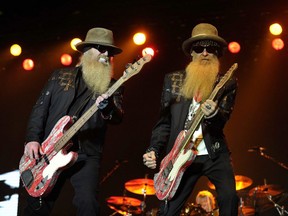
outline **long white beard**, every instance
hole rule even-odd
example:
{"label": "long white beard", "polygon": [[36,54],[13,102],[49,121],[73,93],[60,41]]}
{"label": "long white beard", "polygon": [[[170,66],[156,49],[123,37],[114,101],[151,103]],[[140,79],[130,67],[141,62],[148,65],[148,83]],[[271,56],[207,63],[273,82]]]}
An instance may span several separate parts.
{"label": "long white beard", "polygon": [[108,62],[103,63],[99,62],[100,55],[96,57],[87,51],[87,53],[81,57],[80,62],[82,66],[83,76],[83,78],[89,89],[94,93],[101,94],[107,91],[112,75],[112,67],[110,63]]}

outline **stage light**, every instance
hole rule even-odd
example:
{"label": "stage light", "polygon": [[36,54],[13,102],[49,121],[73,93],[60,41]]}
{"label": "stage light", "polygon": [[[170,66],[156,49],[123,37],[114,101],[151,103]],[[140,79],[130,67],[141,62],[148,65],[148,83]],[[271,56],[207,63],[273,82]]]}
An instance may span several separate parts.
{"label": "stage light", "polygon": [[134,43],[137,45],[143,45],[146,41],[146,37],[144,33],[139,32],[139,33],[134,34],[133,39]]}
{"label": "stage light", "polygon": [[237,42],[230,42],[228,45],[228,50],[232,53],[239,53],[239,52],[241,48],[240,44]]}
{"label": "stage light", "polygon": [[77,51],[76,47],[74,46],[78,43],[83,41],[82,40],[78,38],[75,38],[71,40],[70,45],[73,50]]}
{"label": "stage light", "polygon": [[273,35],[280,35],[282,32],[282,28],[280,24],[276,23],[272,24],[271,24],[269,28],[270,33]]}
{"label": "stage light", "polygon": [[154,49],[150,47],[147,47],[143,49],[142,52],[142,56],[145,56],[147,54],[151,54],[149,55],[154,56]]}
{"label": "stage light", "polygon": [[283,40],[279,38],[275,38],[272,42],[272,46],[275,50],[279,50],[283,49],[284,45],[284,44]]}
{"label": "stage light", "polygon": [[10,48],[10,53],[14,56],[18,56],[22,53],[22,49],[20,45],[16,44],[13,44]]}
{"label": "stage light", "polygon": [[61,62],[64,66],[68,66],[72,63],[72,59],[71,55],[67,54],[63,54],[61,57]]}
{"label": "stage light", "polygon": [[24,63],[22,64],[24,69],[26,70],[30,70],[29,71],[33,69],[34,67],[34,63],[32,59],[26,59],[22,62]]}

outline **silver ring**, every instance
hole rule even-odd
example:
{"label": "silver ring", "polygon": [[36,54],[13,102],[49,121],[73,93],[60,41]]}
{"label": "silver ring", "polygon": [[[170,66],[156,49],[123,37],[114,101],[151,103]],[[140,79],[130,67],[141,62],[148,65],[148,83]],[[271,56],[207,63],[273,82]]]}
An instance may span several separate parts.
{"label": "silver ring", "polygon": [[211,109],[211,105],[209,104],[207,104],[206,107],[209,111]]}

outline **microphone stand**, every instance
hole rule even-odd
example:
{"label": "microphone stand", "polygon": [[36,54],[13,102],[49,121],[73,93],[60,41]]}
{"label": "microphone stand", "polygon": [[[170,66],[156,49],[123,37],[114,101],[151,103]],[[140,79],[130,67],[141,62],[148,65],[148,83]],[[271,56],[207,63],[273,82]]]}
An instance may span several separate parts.
{"label": "microphone stand", "polygon": [[270,156],[263,152],[263,150],[266,148],[261,147],[260,146],[258,150],[261,156],[265,157],[265,158],[270,160],[274,162],[283,168],[287,170],[288,170],[288,166],[283,163],[282,163],[278,161],[274,158]]}
{"label": "microphone stand", "polygon": [[117,160],[115,161],[116,165],[114,165],[114,167],[105,175],[107,176],[104,176],[100,183],[100,185],[104,182],[118,169],[122,163],[125,163],[129,161],[125,160],[121,162],[120,162]]}
{"label": "microphone stand", "polygon": [[[265,157],[265,158],[270,160],[274,162],[286,170],[288,170],[288,166],[285,165],[285,164],[278,161],[274,158],[272,156],[268,155],[262,151],[264,151],[266,149],[262,147],[258,147],[257,149],[261,156]],[[268,200],[274,204],[274,206],[279,214],[281,216],[285,215],[286,213],[288,216],[288,212],[285,210],[284,206],[280,206],[280,205],[273,201],[272,196],[268,194],[267,196]],[[256,151],[255,149],[251,149],[247,151]],[[254,206],[256,209],[256,204],[254,200]],[[256,191],[254,191],[254,195],[256,195]],[[266,182],[265,183],[266,185]]]}

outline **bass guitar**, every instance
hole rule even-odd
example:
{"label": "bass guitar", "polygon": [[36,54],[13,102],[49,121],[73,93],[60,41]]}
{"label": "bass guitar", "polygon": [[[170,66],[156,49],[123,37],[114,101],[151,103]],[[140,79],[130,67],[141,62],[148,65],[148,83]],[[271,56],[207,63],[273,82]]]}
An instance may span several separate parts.
{"label": "bass guitar", "polygon": [[[186,169],[194,160],[197,154],[196,149],[195,142],[194,138],[198,128],[204,116],[204,114],[199,107],[196,113],[193,121],[188,131],[184,130],[179,133],[176,139],[173,147],[169,153],[164,157],[160,164],[159,172],[154,175],[154,184],[156,195],[159,200],[169,200],[173,197],[176,192],[181,180],[182,176]],[[219,91],[232,76],[238,65],[236,62],[231,67],[221,79],[219,83],[215,87],[209,97],[210,101],[214,99]]]}
{"label": "bass guitar", "polygon": [[[72,144],[71,139],[76,133],[98,109],[98,108],[95,102],[74,124],[71,116],[63,116],[56,124],[45,141],[41,145],[41,149],[43,153],[39,159],[30,159],[28,155],[24,154],[21,158],[19,165],[20,177],[27,192],[34,197],[46,196],[52,189],[55,184],[60,173],[65,169],[71,166],[77,160],[78,154],[75,152],[71,151],[67,153]],[[141,70],[144,64],[148,62],[153,58],[148,54],[129,66],[124,72],[122,76],[105,92],[109,97],[126,81]]]}

